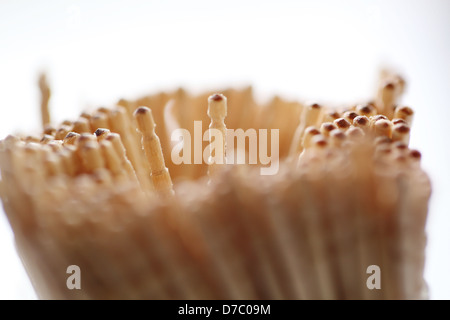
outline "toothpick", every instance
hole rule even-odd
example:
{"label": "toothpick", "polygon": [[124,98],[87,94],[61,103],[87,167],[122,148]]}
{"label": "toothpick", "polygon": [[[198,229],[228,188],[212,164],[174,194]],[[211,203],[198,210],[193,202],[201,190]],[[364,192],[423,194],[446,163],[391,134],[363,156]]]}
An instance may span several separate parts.
{"label": "toothpick", "polygon": [[359,116],[355,118],[354,117],[353,124],[356,127],[362,128],[361,129],[366,132],[368,131],[370,127],[370,123],[369,118],[368,118],[365,116]]}
{"label": "toothpick", "polygon": [[136,105],[134,101],[131,101],[121,98],[117,103],[118,106],[120,106],[124,107],[128,114],[130,118],[132,118],[135,110],[136,110]]}
{"label": "toothpick", "polygon": [[323,108],[318,104],[316,103],[312,103],[307,109],[306,107],[307,111],[305,115],[305,119],[306,127],[310,126],[314,126],[317,125],[321,117]]}
{"label": "toothpick", "polygon": [[380,113],[384,114],[385,115],[390,119],[393,117],[395,101],[396,99],[396,92],[394,83],[390,82],[386,82],[381,89],[380,94],[378,100],[378,104],[380,108]]}
{"label": "toothpick", "polygon": [[154,131],[156,126],[150,109],[146,107],[139,107],[134,114],[138,124],[138,129],[142,135],[142,143],[151,171],[151,177],[156,191],[157,191],[164,195],[169,195],[173,194],[173,187],[171,178],[168,169],[166,168],[159,138]]}
{"label": "toothpick", "polygon": [[406,106],[396,107],[394,114],[394,118],[399,119],[401,119],[405,120],[408,125],[411,126],[414,114],[414,111],[410,108]]}
{"label": "toothpick", "polygon": [[416,163],[420,163],[422,155],[421,154],[418,150],[417,150],[414,149],[409,151],[409,157],[412,161]]}
{"label": "toothpick", "polygon": [[397,124],[393,126],[392,135],[392,140],[395,141],[400,141],[406,144],[407,145],[409,144],[410,134],[410,130],[409,126],[402,124]]}
{"label": "toothpick", "polygon": [[52,141],[54,141],[55,137],[50,135],[44,134],[41,140],[40,141],[41,144],[46,144]]}
{"label": "toothpick", "polygon": [[62,150],[59,153],[64,169],[65,172],[68,176],[73,177],[77,174],[78,170],[78,161],[76,153],[76,148],[75,146],[70,144],[66,144]]}
{"label": "toothpick", "polygon": [[346,131],[349,127],[350,129],[351,124],[344,118],[339,118],[335,120],[334,119],[334,123],[337,127],[343,131]]}
{"label": "toothpick", "polygon": [[65,119],[67,120],[64,120],[61,124],[61,125],[65,125],[71,127],[69,126],[73,126],[73,122],[69,120]]}
{"label": "toothpick", "polygon": [[81,135],[75,132],[69,132],[64,139],[63,142],[64,145],[74,145],[77,140],[80,136]]}
{"label": "toothpick", "polygon": [[355,118],[359,115],[354,111],[350,110],[345,112],[344,111],[343,118],[346,120],[350,123],[353,123],[354,118]]}
{"label": "toothpick", "polygon": [[109,129],[102,128],[98,128],[94,133],[97,138],[99,142],[103,140],[111,133]]}
{"label": "toothpick", "polygon": [[104,162],[100,150],[98,143],[90,141],[82,145],[79,150],[81,157],[83,161],[83,166],[87,173],[94,173],[95,170],[99,169],[104,168]]}
{"label": "toothpick", "polygon": [[107,117],[110,114],[111,110],[110,108],[104,107],[100,107],[96,110],[98,114],[99,113],[102,113],[106,115]]}
{"label": "toothpick", "polygon": [[308,106],[303,110],[299,125],[298,126],[291,144],[289,155],[292,156],[298,155],[303,149],[302,143],[305,130],[307,128],[310,126],[314,126],[318,123],[322,113],[322,108],[318,103],[313,103]]}
{"label": "toothpick", "polygon": [[57,152],[63,149],[63,141],[59,140],[56,140],[49,142],[47,145],[52,151]]}
{"label": "toothpick", "polygon": [[309,126],[311,127],[306,128],[305,132],[303,136],[302,147],[302,149],[306,149],[311,147],[312,146],[311,142],[313,137],[317,135],[320,135],[320,131],[315,127],[313,126]]}
{"label": "toothpick", "polygon": [[[224,95],[220,94],[213,94],[208,99],[208,111],[207,113],[211,120],[209,127],[211,129],[216,129],[221,132],[222,140],[222,150],[215,150],[214,154],[211,150],[210,159],[215,161],[214,163],[210,163],[208,167],[208,174],[211,178],[217,171],[220,165],[226,163],[226,126],[224,122],[225,118],[227,115],[227,99]],[[212,135],[210,135],[209,142],[212,143]],[[219,154],[215,153],[219,151]]]}
{"label": "toothpick", "polygon": [[95,132],[98,128],[110,128],[110,126],[108,122],[108,115],[102,112],[97,112],[91,117],[90,122],[91,132]]}
{"label": "toothpick", "polygon": [[56,128],[49,124],[47,124],[44,128],[43,133],[50,136],[54,136],[56,133]]}
{"label": "toothpick", "polygon": [[341,130],[342,129],[339,129],[331,131],[330,136],[330,143],[332,147],[336,147],[338,148],[342,146],[346,139],[346,136],[345,131]]}
{"label": "toothpick", "polygon": [[376,137],[374,141],[374,145],[389,144],[389,146],[392,142],[392,139],[390,137],[386,136],[380,136]]}
{"label": "toothpick", "polygon": [[325,137],[320,134],[316,135],[314,135],[311,139],[311,145],[312,149],[316,151],[323,152],[327,149],[328,145],[328,141]]}
{"label": "toothpick", "polygon": [[68,133],[72,131],[72,127],[66,125],[62,125],[56,132],[54,139],[57,140],[62,140],[66,137]]}
{"label": "toothpick", "polygon": [[39,143],[41,139],[39,137],[33,136],[29,136],[25,137],[24,141],[28,143],[32,142],[37,143]]}
{"label": "toothpick", "polygon": [[400,140],[394,141],[396,140],[393,140],[392,147],[396,150],[400,150],[402,152],[406,151],[408,148],[408,144]]}
{"label": "toothpick", "polygon": [[89,120],[84,117],[81,117],[73,123],[73,131],[80,134],[83,133],[89,133],[91,132],[90,127]]}
{"label": "toothpick", "polygon": [[45,154],[44,159],[44,167],[46,168],[47,176],[59,176],[63,174],[64,170],[63,171],[63,166],[61,162],[61,159],[50,148],[44,148],[43,150]]}
{"label": "toothpick", "polygon": [[44,73],[40,75],[39,80],[39,86],[41,94],[41,113],[42,127],[45,128],[51,121],[49,109],[49,102],[51,95],[51,91],[48,85],[46,76]]}
{"label": "toothpick", "polygon": [[341,117],[340,113],[336,111],[332,111],[325,113],[324,118],[324,122],[335,122],[333,121]]}
{"label": "toothpick", "polygon": [[143,190],[149,191],[154,189],[151,177],[151,170],[149,166],[145,166],[142,155],[142,148],[137,144],[135,139],[136,135],[132,133],[130,119],[125,108],[119,106],[110,112],[110,120],[112,131],[119,133],[124,147],[126,151],[126,156],[130,161],[135,171],[137,177]]}
{"label": "toothpick", "polygon": [[96,143],[97,141],[95,135],[87,133],[81,133],[75,141],[77,148],[80,149],[86,144],[89,143]]}
{"label": "toothpick", "polygon": [[323,122],[320,128],[320,132],[323,136],[328,137],[331,131],[337,129],[337,126],[331,122]]}
{"label": "toothpick", "polygon": [[89,112],[85,111],[80,114],[80,118],[84,118],[89,121],[90,120],[92,116]]}
{"label": "toothpick", "polygon": [[347,137],[348,137],[354,141],[359,139],[365,136],[365,135],[364,131],[361,128],[357,127],[350,127],[346,132]]}
{"label": "toothpick", "polygon": [[[100,141],[100,146],[106,166],[111,172],[113,177],[118,181],[122,181],[128,177],[127,173],[122,166],[121,160],[116,152],[112,143],[106,139]],[[136,182],[138,180],[134,179]]]}
{"label": "toothpick", "polygon": [[392,125],[390,121],[388,120],[382,119],[380,119],[374,122],[373,128],[375,135],[380,136],[384,136],[391,137],[392,133]]}
{"label": "toothpick", "polygon": [[377,120],[381,120],[381,119],[385,120],[389,120],[386,116],[379,114],[378,115],[372,116],[369,118],[370,122],[370,126],[372,129],[374,125]]}
{"label": "toothpick", "polygon": [[373,116],[375,115],[377,111],[373,105],[369,104],[365,104],[363,105],[359,105],[356,107],[356,111],[359,115],[368,117]]}
{"label": "toothpick", "polygon": [[119,134],[115,133],[111,133],[102,141],[107,141],[111,143],[115,151],[115,152],[119,159],[121,168],[126,172],[130,180],[137,181],[138,181],[136,172],[135,171],[131,163],[127,157],[126,155],[126,151],[124,145],[123,145]]}
{"label": "toothpick", "polygon": [[395,118],[391,121],[393,125],[399,124],[399,123],[407,125],[409,124],[403,119],[397,118]]}

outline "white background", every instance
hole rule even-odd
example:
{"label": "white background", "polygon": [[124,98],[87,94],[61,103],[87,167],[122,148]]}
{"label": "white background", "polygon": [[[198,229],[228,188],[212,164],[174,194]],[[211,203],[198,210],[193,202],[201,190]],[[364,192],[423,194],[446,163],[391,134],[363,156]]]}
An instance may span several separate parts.
{"label": "white background", "polygon": [[[39,94],[36,83],[39,70],[47,70],[53,93],[51,102],[52,112],[56,120],[72,119],[87,106],[107,105],[122,97],[132,98],[161,89],[173,89],[181,85],[195,91],[223,86],[238,86],[252,84],[263,98],[278,93],[290,98],[317,100],[323,102],[348,103],[372,97],[378,70],[382,66],[393,66],[408,79],[408,89],[402,101],[416,110],[411,143],[423,153],[423,166],[432,178],[433,189],[428,226],[429,241],[427,251],[426,277],[433,299],[450,299],[450,141],[449,137],[450,103],[450,0],[410,1],[242,1],[62,1],[0,1],[0,138],[18,130],[29,132],[39,129]],[[12,233],[4,215],[0,211],[0,299],[27,299],[35,296],[15,251]]]}

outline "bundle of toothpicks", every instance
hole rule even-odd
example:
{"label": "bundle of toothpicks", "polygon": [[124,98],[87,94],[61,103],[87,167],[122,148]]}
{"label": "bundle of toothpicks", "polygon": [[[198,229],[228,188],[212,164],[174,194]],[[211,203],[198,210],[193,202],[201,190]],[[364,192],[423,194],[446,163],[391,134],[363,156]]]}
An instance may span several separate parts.
{"label": "bundle of toothpicks", "polygon": [[[137,100],[121,100],[110,108],[102,107],[56,125],[52,123],[49,105],[51,91],[44,75],[40,79],[43,134],[8,136],[0,142],[1,200],[14,233],[18,251],[39,297],[45,299],[422,299],[428,296],[423,278],[426,238],[425,227],[431,185],[420,165],[421,153],[408,147],[414,110],[399,103],[406,82],[393,72],[383,71],[380,76],[378,89],[373,100],[340,108],[289,101],[277,96],[264,105],[254,101],[252,87],[193,95],[182,89],[150,95]],[[70,288],[67,269],[77,265],[82,285]],[[230,129],[246,133],[240,143],[230,143]],[[266,154],[253,155],[261,148],[266,148]],[[175,140],[174,132],[182,133]]]}

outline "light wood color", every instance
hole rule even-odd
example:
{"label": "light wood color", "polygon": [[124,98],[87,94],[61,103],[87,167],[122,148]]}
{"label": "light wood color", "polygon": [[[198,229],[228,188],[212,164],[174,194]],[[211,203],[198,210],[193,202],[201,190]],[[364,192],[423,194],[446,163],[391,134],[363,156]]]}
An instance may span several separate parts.
{"label": "light wood color", "polygon": [[72,130],[77,133],[81,134],[82,133],[91,133],[90,127],[89,120],[84,117],[80,117],[74,122]]}
{"label": "light wood color", "polygon": [[166,168],[159,138],[156,134],[155,129],[156,126],[150,109],[146,107],[140,107],[135,111],[134,115],[137,121],[139,131],[142,135],[142,145],[144,149],[151,172],[151,176],[155,190],[159,193],[166,196],[173,194],[173,184],[168,169]]}
{"label": "light wood color", "polygon": [[49,108],[49,102],[51,95],[51,91],[48,84],[46,74],[44,73],[40,75],[39,80],[38,82],[41,95],[41,103],[40,107],[41,113],[41,118],[42,128],[44,128],[51,123],[51,120]]}
{"label": "light wood color", "polygon": [[294,156],[300,154],[304,147],[301,142],[303,141],[303,136],[305,132],[306,128],[317,125],[322,115],[323,108],[317,103],[314,103],[309,105],[304,109],[298,126],[291,144],[289,155]]}
{"label": "light wood color", "polygon": [[122,107],[117,107],[111,111],[110,118],[112,131],[120,134],[121,139],[126,151],[126,156],[132,164],[137,177],[143,189],[149,191],[153,190],[154,188],[150,175],[151,174],[151,170],[147,164],[146,166],[143,160],[141,148],[135,139],[135,136],[131,134],[132,128],[131,123],[126,110]]}
{"label": "light wood color", "polygon": [[[227,115],[227,99],[224,95],[220,94],[213,94],[208,99],[208,109],[207,113],[211,120],[209,127],[209,129],[214,129],[219,131],[221,136],[222,141],[221,142],[222,150],[213,150],[215,151],[210,150],[211,154],[209,161],[208,172],[209,177],[212,178],[216,174],[220,167],[226,164],[226,133],[227,129],[224,121]],[[212,133],[209,136],[209,142],[212,143]],[[215,152],[218,151],[219,154]]]}
{"label": "light wood color", "polygon": [[126,151],[124,145],[123,145],[119,134],[115,133],[109,133],[105,140],[111,143],[120,162],[120,166],[124,172],[126,172],[127,175],[130,180],[134,181],[138,181],[136,173],[131,163],[127,157],[126,155]]}
{"label": "light wood color", "polygon": [[[14,232],[19,253],[40,297],[52,299],[373,299],[423,299],[425,290],[423,272],[426,237],[425,228],[430,187],[429,179],[420,166],[421,153],[408,147],[411,111],[397,107],[391,116],[382,115],[377,101],[321,110],[317,120],[302,118],[304,127],[297,138],[301,150],[296,167],[285,151],[276,176],[261,176],[255,166],[222,166],[223,174],[213,175],[214,183],[207,183],[206,164],[182,167],[178,173],[187,181],[175,182],[175,195],[166,167],[170,146],[171,128],[193,126],[193,120],[202,120],[224,132],[226,113],[234,114],[226,121],[237,128],[272,129],[285,125],[286,133],[280,134],[280,149],[290,149],[303,104],[289,102],[280,97],[261,105],[252,100],[249,90],[225,90],[228,106],[207,98],[212,94],[191,95],[180,90],[122,102],[126,107],[100,108],[84,115],[79,122],[66,121],[54,128],[47,127],[39,142],[31,136],[9,136],[0,142],[0,194],[6,214]],[[67,290],[65,270],[71,263],[82,267],[82,290]],[[381,267],[382,290],[368,290],[366,267],[372,263]],[[405,87],[400,78],[387,74],[382,78],[395,84],[396,100]],[[98,114],[103,124],[101,128],[90,128]],[[152,106],[151,110],[144,107],[131,114],[139,104]],[[165,138],[158,141],[154,123],[160,124],[157,133]],[[174,194],[169,199],[157,195]],[[252,104],[249,110],[242,109],[248,103]],[[138,181],[137,172],[146,179]],[[366,110],[357,106],[373,106]],[[144,181],[157,188],[146,187]]]}
{"label": "light wood color", "polygon": [[410,107],[404,106],[399,106],[395,109],[394,116],[392,116],[396,119],[401,119],[405,120],[408,125],[411,127],[414,114],[414,112]]}

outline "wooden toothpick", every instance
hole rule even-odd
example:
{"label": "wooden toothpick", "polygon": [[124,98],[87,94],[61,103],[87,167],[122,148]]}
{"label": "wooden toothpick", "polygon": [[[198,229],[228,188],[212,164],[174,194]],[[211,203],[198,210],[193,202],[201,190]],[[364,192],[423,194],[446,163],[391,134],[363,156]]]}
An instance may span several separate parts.
{"label": "wooden toothpick", "polygon": [[334,123],[337,127],[338,128],[344,131],[345,131],[350,128],[351,124],[344,118],[339,118],[335,120],[334,119]]}
{"label": "wooden toothpick", "polygon": [[47,81],[47,80],[45,73],[41,74],[38,81],[41,94],[41,113],[42,127],[45,128],[51,121],[49,109],[49,102],[51,94],[50,88],[49,87]]}
{"label": "wooden toothpick", "polygon": [[357,127],[350,127],[346,132],[347,137],[354,141],[363,138],[365,134],[363,130],[361,128]]}
{"label": "wooden toothpick", "polygon": [[143,190],[148,191],[154,190],[153,184],[151,180],[151,170],[145,164],[145,155],[143,155],[142,148],[138,142],[136,134],[135,126],[132,125],[131,120],[125,108],[120,106],[118,106],[110,112],[110,122],[112,131],[120,134],[120,138],[126,151],[126,156],[130,161],[135,171],[137,177]]}
{"label": "wooden toothpick", "polygon": [[359,105],[356,107],[356,111],[359,115],[368,117],[373,116],[377,113],[377,111],[375,107],[371,104],[362,104],[364,105]]}
{"label": "wooden toothpick", "polygon": [[100,112],[98,112],[94,114],[90,119],[91,132],[95,132],[98,128],[107,128],[111,127],[109,125],[108,115],[106,113]]}
{"label": "wooden toothpick", "polygon": [[307,128],[306,129],[303,136],[302,145],[302,149],[307,149],[311,147],[312,146],[311,142],[313,137],[321,134],[321,133],[316,127],[312,126],[311,126]]}
{"label": "wooden toothpick", "polygon": [[90,133],[91,130],[90,129],[89,120],[84,117],[80,117],[79,119],[74,122],[73,127],[73,131],[80,134],[83,133]]}
{"label": "wooden toothpick", "polygon": [[337,119],[341,117],[340,113],[336,111],[330,111],[326,113],[325,112],[324,118],[324,122],[332,122]]}
{"label": "wooden toothpick", "polygon": [[374,122],[373,129],[376,136],[384,136],[391,137],[392,133],[392,125],[390,121],[388,120],[382,119],[380,119]]}
{"label": "wooden toothpick", "polygon": [[115,152],[119,158],[121,163],[120,165],[122,169],[126,172],[130,180],[137,181],[138,181],[136,172],[135,171],[130,161],[127,157],[126,154],[126,150],[122,142],[119,134],[115,133],[111,133],[106,137],[105,141],[107,141],[111,143],[113,147]]}
{"label": "wooden toothpick", "polygon": [[[318,122],[321,117],[323,108],[317,103],[314,103],[307,106],[303,111],[301,117],[300,122],[297,128],[292,141],[289,154],[291,157],[298,156],[303,149],[302,143],[304,134],[305,134],[305,129],[311,126],[315,126]],[[325,120],[329,122],[329,119]]]}
{"label": "wooden toothpick", "polygon": [[169,195],[173,194],[173,184],[168,169],[166,168],[159,138],[156,134],[155,129],[156,125],[153,118],[151,110],[146,107],[139,107],[134,114],[138,125],[138,129],[142,135],[142,143],[151,171],[151,177],[156,191],[164,195]]}
{"label": "wooden toothpick", "polygon": [[359,114],[352,110],[350,110],[345,112],[344,111],[343,118],[346,119],[349,123],[353,123],[353,119],[357,117],[358,115]]}
{"label": "wooden toothpick", "polygon": [[337,129],[337,126],[331,122],[326,122],[322,123],[320,128],[320,132],[323,136],[328,137],[331,131]]}
{"label": "wooden toothpick", "polygon": [[394,107],[396,100],[396,96],[397,92],[396,91],[395,84],[392,82],[386,82],[382,87],[379,94],[378,101],[378,105],[380,109],[380,113],[384,114],[385,115],[390,119],[392,119],[394,112]]}
{"label": "wooden toothpick", "polygon": [[[222,140],[222,150],[216,150],[210,154],[210,160],[214,160],[214,163],[209,163],[208,170],[208,174],[211,178],[217,171],[220,165],[226,163],[226,126],[224,122],[225,118],[227,115],[227,99],[224,95],[220,94],[213,94],[208,99],[208,109],[207,113],[211,120],[209,127],[211,129],[215,129],[220,131]],[[212,143],[212,136],[210,133],[209,142]]]}
{"label": "wooden toothpick", "polygon": [[68,133],[72,131],[72,126],[62,125],[56,132],[54,139],[57,140],[64,140]]}
{"label": "wooden toothpick", "polygon": [[346,135],[344,131],[339,129],[337,130],[333,130],[330,134],[330,136],[331,146],[336,147],[341,147],[344,143],[346,139]]}
{"label": "wooden toothpick", "polygon": [[406,106],[396,107],[394,114],[394,118],[397,119],[401,119],[405,120],[408,125],[411,126],[413,117],[414,115],[414,111],[410,108]]}
{"label": "wooden toothpick", "polygon": [[43,133],[47,135],[54,136],[56,133],[56,128],[49,124],[47,124],[44,128]]}
{"label": "wooden toothpick", "polygon": [[75,132],[69,132],[64,139],[63,142],[64,145],[74,145],[79,137],[81,135]]}
{"label": "wooden toothpick", "polygon": [[111,133],[109,129],[102,128],[98,128],[94,133],[97,138],[97,139],[99,142],[103,140]]}
{"label": "wooden toothpick", "polygon": [[98,143],[90,141],[80,147],[80,152],[83,163],[84,169],[89,173],[94,173],[98,169],[104,168],[104,161],[102,156],[100,150]]}
{"label": "wooden toothpick", "polygon": [[370,119],[365,116],[358,116],[354,118],[353,123],[354,126],[357,127],[361,128],[363,131],[367,132],[370,128]]}
{"label": "wooden toothpick", "polygon": [[400,141],[406,144],[407,145],[409,144],[410,134],[410,130],[409,126],[406,125],[401,123],[397,123],[399,124],[394,125],[392,131],[392,140],[395,141]]}
{"label": "wooden toothpick", "polygon": [[[119,181],[123,181],[123,180],[128,178],[129,176],[122,166],[122,162],[119,156],[116,152],[112,143],[106,139],[102,139],[100,143],[100,148],[107,168],[111,173],[114,178]],[[134,175],[134,181],[138,181],[136,180]]]}

